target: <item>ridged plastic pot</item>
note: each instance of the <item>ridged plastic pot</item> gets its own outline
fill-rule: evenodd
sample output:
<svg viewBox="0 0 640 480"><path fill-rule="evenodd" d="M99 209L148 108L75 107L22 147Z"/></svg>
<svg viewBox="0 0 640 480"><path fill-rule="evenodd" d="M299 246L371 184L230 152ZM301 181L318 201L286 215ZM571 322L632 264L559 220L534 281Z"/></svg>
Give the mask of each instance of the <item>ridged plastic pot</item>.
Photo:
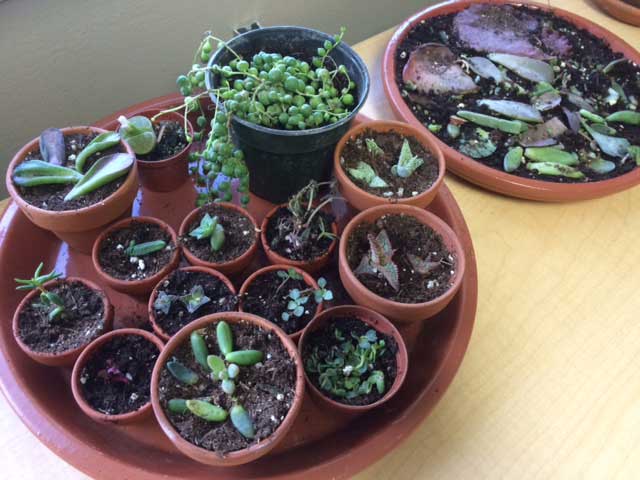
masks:
<svg viewBox="0 0 640 480"><path fill-rule="evenodd" d="M151 401L146 403L136 410L130 412L119 414L108 414L95 410L86 400L83 395L80 380L83 369L89 360L106 344L119 336L126 336L130 335L139 336L153 343L158 349L158 354L162 351L164 344L160 339L151 333L140 329L132 328L123 328L108 333L99 337L89 344L76 361L72 372L71 381L72 392L77 404L84 413L97 422L120 424L127 424L143 420L151 414L152 410Z"/></svg>
<svg viewBox="0 0 640 480"><path fill-rule="evenodd" d="M157 362L153 372L151 386L151 395L153 408L156 418L162 429L169 439L179 451L196 461L213 466L228 467L244 464L255 460L267 454L283 440L293 425L296 418L300 412L304 398L305 384L303 365L296 345L281 329L264 319L253 314L234 312L222 312L203 317L183 327L166 345ZM223 454L205 449L197 446L184 439L171 423L161 405L158 391L160 374L167 361L171 359L173 352L184 343L188 343L191 332L223 320L230 324L232 331L235 324L246 321L262 329L273 333L283 345L296 366L296 379L294 399L286 417L276 430L268 437L244 449Z"/></svg>
<svg viewBox="0 0 640 480"><path fill-rule="evenodd" d="M90 254L94 241L105 226L121 217L130 215L132 205L138 190L138 180L137 167L135 163L127 175L123 183L118 189L105 199L90 206L74 210L58 211L45 210L30 204L23 199L12 179L13 173L16 167L23 162L29 153L39 148L39 136L30 141L17 152L10 163L6 175L6 186L9 193L20 209L33 223L39 227L50 231L72 248L83 253ZM81 126L60 129L64 135L82 134L86 135L103 133L107 131L98 127ZM131 155L136 156L125 142L121 142L121 146Z"/></svg>
<svg viewBox="0 0 640 480"><path fill-rule="evenodd" d="M328 179L331 173L333 151L338 141L349 128L351 123L366 100L369 90L369 75L363 60L348 46L341 42L330 54L338 64L344 64L351 79L357 85L357 100L350 114L333 124L306 130L280 130L254 124L234 116L231 123L234 139L239 147L244 151L246 162L250 172L250 190L256 195L274 203L282 203L312 180L322 181ZM231 39L227 44L234 51L247 58L260 51L279 53L309 60L316 54L316 50L327 40L332 41L333 36L309 28L293 26L277 26L252 30ZM209 64L227 65L234 57L228 49L222 48L212 55ZM205 78L208 89L216 88L218 78L209 71ZM218 101L212 93L212 100Z"/></svg>
<svg viewBox="0 0 640 480"><path fill-rule="evenodd" d="M40 293L36 290L32 290L19 304L15 311L12 322L13 335L19 347L32 359L37 362L48 366L63 367L71 367L77 359L93 339L93 338L88 339L85 344L73 349L55 353L38 352L33 350L21 340L20 333L20 312ZM67 278L55 280L48 282L44 285L45 289L50 289L62 283L69 283L78 282L83 284L88 288L100 296L103 303L103 328L102 335L112 329L114 316L114 308L107 295L99 286L92 282L81 278L73 277L67 277Z"/></svg>

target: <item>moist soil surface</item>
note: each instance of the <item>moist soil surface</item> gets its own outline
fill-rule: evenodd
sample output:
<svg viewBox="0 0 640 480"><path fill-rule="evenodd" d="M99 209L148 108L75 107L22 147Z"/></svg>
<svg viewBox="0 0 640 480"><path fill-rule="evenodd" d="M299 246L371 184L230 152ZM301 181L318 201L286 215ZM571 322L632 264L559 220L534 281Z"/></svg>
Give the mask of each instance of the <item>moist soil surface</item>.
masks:
<svg viewBox="0 0 640 480"><path fill-rule="evenodd" d="M237 298L221 280L216 277L205 273L180 270L176 270L158 288L158 292L162 291L169 295L181 296L188 295L194 286L201 286L210 301L202 305L194 312L190 313L184 303L178 299L172 301L168 314L154 308L155 321L167 335L172 335L189 323L203 316L220 312L237 310Z"/></svg>
<svg viewBox="0 0 640 480"><path fill-rule="evenodd" d="M42 209L52 211L60 211L75 210L93 205L107 198L117 190L124 182L128 174L127 174L85 195L73 200L64 201L64 198L74 185L45 185L30 187L16 187L22 198L30 204ZM79 154L87 144L98 135L93 133L88 135L80 134L64 135L65 145L66 167L73 168L75 164L75 155ZM125 151L121 144L115 146L92 155L87 160L84 167L84 174L101 157ZM25 160L41 159L40 149L37 148L26 156Z"/></svg>
<svg viewBox="0 0 640 480"><path fill-rule="evenodd" d="M305 348L302 354L304 363L314 350L321 361L330 357L331 351L339 347L344 341L336 340L335 333L336 329L340 330L345 339L350 339L356 347L358 340L350 336L362 337L373 328L355 317L337 317L326 323L324 327L310 333L305 343ZM377 339L385 341L385 348L383 353L377 357L372 369L384 372L385 390L382 394L374 387L369 394L363 394L353 398L347 398L338 396L320 387L319 373L307 371L307 375L315 387L330 399L344 404L358 406L369 405L377 401L384 396L394 383L397 373L396 355L398 350L398 346L394 338L376 331Z"/></svg>
<svg viewBox="0 0 640 480"><path fill-rule="evenodd" d="M289 292L293 289L304 290L311 288L302 280L290 279L283 285L284 280L278 276L276 272L268 272L257 277L250 285L241 300L243 311L257 315L270 321L280 327L288 334L294 333L305 327L315 315L317 305L311 292L305 307L305 312L299 318L292 314L287 321L282 319L282 313L288 312L287 307L289 300Z"/></svg>
<svg viewBox="0 0 640 480"><path fill-rule="evenodd" d="M613 60L624 57L621 53L613 52L606 42L562 19L550 13L527 7L516 7L515 17L527 14L539 21L539 31L528 32L528 37L532 44L544 52L558 57L555 87L563 91L578 90L584 98L606 98L613 79L619 84L627 97L640 99L640 68L627 61L619 64L606 76L601 69ZM462 43L453 27L454 13L431 18L417 25L397 47L395 78L405 102L423 125L437 124L443 127L436 134L443 142L457 150L474 135L476 126L470 122L462 125L460 136L453 139L447 132L448 119L459 110L466 109L499 117L486 107L477 105L476 101L482 99L511 100L529 104L535 83L526 80L511 72L507 74L527 91L520 93L514 88L496 93L494 80L480 79L476 82L481 89L463 96L448 94L427 94L410 91L404 87L402 73L412 51L422 44L433 42L444 44L456 55L487 56L487 52L479 52ZM622 175L636 168L636 162L629 160L624 161L602 153L602 158L614 162L616 166L613 171L603 174L596 173L582 163L576 167L587 177L581 181L559 176L542 175L526 169L523 164L511 174L523 177L561 183L605 180ZM503 172L503 157L512 146L513 136L496 130L486 129L497 146L495 153L488 157L474 160ZM553 32L559 32L567 39L571 47L571 52L565 56L553 54L538 38L546 24ZM591 151L589 139L568 129L566 133L558 137L558 143L571 153L584 149ZM563 108L576 112L580 108L568 101L567 95L563 95L561 104L557 107L542 113L545 121L555 116L569 127ZM640 126L636 126L610 123L633 145L640 145ZM622 100L612 106L600 100L597 114L605 116L620 110L628 109ZM564 87L560 84L561 78L568 78Z"/></svg>
<svg viewBox="0 0 640 480"><path fill-rule="evenodd" d="M261 351L264 356L263 361L253 366L240 367L240 372L235 382L236 386L234 396L251 416L255 431L255 438L251 440L244 437L235 429L229 419L221 423L208 422L190 413L180 414L169 411L167 405L171 399L199 399L208 401L221 407L228 411L233 404L231 397L222 391L219 382L210 380L210 371L196 362L189 341L185 342L174 351L174 358L199 375L200 381L194 385L187 385L176 380L165 367L160 373L159 386L160 402L170 421L184 439L197 446L220 453L226 453L243 449L268 437L279 427L286 417L293 403L295 395L296 367L294 362L276 335L247 322L230 323L233 334L235 350L255 349ZM215 324L201 330L210 354L221 356L216 340Z"/></svg>
<svg viewBox="0 0 640 480"><path fill-rule="evenodd" d="M258 240L254 225L249 218L234 210L228 209L219 205L211 204L204 207L187 229L187 233L180 240L191 253L201 260L213 263L223 263L236 259L246 252ZM202 219L207 213L211 216L217 216L219 223L224 227L225 241L222 248L218 251L212 251L209 238L198 240L188 234L198 227Z"/></svg>
<svg viewBox="0 0 640 480"><path fill-rule="evenodd" d="M160 120L153 125L156 136L159 140L153 150L147 154L141 155L136 155L138 160L149 161L158 161L167 159L176 155L185 149L188 145L184 132L183 125L175 121Z"/></svg>
<svg viewBox="0 0 640 480"><path fill-rule="evenodd" d="M335 239L325 237L319 238L322 231L321 225L324 225L325 231L331 233L331 225L335 220L333 216L326 212L321 211L316 214L309 229L309 234L305 240L297 240L292 238L291 234L294 228L294 217L287 207L281 207L271 218L267 226L266 238L270 248L280 255L291 260L298 261L309 261L320 257L326 253Z"/></svg>
<svg viewBox="0 0 640 480"><path fill-rule="evenodd" d="M357 137L349 139L344 146L340 161L345 172L354 183L361 189L374 195L389 198L408 198L419 194L429 189L438 178L439 171L437 162L430 153L412 136L406 137L395 131L383 132L378 132L372 129L366 129ZM424 163L407 178L402 178L392 174L391 169L393 165L397 164L405 137L408 141L413 155L423 159ZM366 182L356 179L349 173L349 169L356 169L360 161L370 165L379 177L387 183L388 187L376 188L370 187ZM368 151L365 139L373 139L382 150L384 154L376 154Z"/></svg>
<svg viewBox="0 0 640 480"><path fill-rule="evenodd" d="M167 232L158 225L149 223L134 221L126 227L113 232L101 243L99 254L99 264L104 271L111 276L118 279L135 281L144 279L154 275L170 262L176 248ZM155 240L164 240L167 246L163 249L140 257L131 257L124 252L132 240L138 245Z"/></svg>
<svg viewBox="0 0 640 480"><path fill-rule="evenodd" d="M364 255L371 251L367 237L369 233L375 237L383 228L387 232L392 247L395 251L392 260L398 267L399 279L399 291L395 290L382 275L368 274L358 275L358 279L367 289L380 296L401 303L423 303L437 298L449 289L456 266L455 259L445 246L439 234L410 215L383 215L374 223L362 223L355 228L348 240L346 251L348 263L352 270L357 269ZM416 272L408 259L407 254L412 254L426 261L440 263L426 275Z"/></svg>
<svg viewBox="0 0 640 480"><path fill-rule="evenodd" d="M21 311L19 315L19 337L31 350L42 353L55 354L61 353L81 347L89 343L104 332L104 308L102 296L82 283L74 281L68 282L64 281L46 290L61 296L66 310L63 315L54 320L48 318L49 309L40 308L40 295L35 296Z"/></svg>
<svg viewBox="0 0 640 480"><path fill-rule="evenodd" d="M150 401L150 390L151 374L159 353L158 347L145 338L138 335L121 335L113 338L98 349L94 353L84 366L80 378L82 395L92 408L102 413L112 415L123 414L137 410Z"/></svg>

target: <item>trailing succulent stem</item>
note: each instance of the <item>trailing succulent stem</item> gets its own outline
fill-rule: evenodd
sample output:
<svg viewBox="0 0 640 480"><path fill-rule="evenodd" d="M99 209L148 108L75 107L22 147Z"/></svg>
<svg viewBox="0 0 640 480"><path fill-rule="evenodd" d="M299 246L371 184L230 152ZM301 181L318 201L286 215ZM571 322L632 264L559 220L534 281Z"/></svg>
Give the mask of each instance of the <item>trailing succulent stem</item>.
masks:
<svg viewBox="0 0 640 480"><path fill-rule="evenodd" d="M44 275L41 274L44 265L42 261L36 269L34 274L31 279L14 279L19 285L16 290L36 290L40 292L40 303L36 305L47 313L49 320L53 321L63 316L65 312L65 306L62 298L58 295L45 289L44 284L58 278L62 275L53 270L49 273Z"/></svg>

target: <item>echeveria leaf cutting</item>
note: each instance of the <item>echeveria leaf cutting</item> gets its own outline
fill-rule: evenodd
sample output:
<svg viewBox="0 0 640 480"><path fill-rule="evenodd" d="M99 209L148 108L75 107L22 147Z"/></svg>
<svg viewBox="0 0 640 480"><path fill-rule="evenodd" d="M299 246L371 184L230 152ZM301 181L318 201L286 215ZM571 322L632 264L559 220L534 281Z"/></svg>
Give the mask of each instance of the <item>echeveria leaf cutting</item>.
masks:
<svg viewBox="0 0 640 480"><path fill-rule="evenodd" d="M237 404L231 407L230 414L231 420L235 428L246 438L253 439L255 436L255 432L252 419L248 412L241 405L237 405Z"/></svg>
<svg viewBox="0 0 640 480"><path fill-rule="evenodd" d="M514 147L509 150L505 156L503 162L503 167L506 172L512 172L516 170L523 162L523 151L522 147Z"/></svg>
<svg viewBox="0 0 640 480"><path fill-rule="evenodd" d="M206 368L209 366L208 359L209 354L207 346L205 341L202 335L197 331L193 331L190 336L190 340L192 351L197 362L202 366Z"/></svg>
<svg viewBox="0 0 640 480"><path fill-rule="evenodd" d="M194 399L186 400L186 406L189 411L195 415L207 421L214 422L222 422L226 420L228 416L227 411L218 406L205 401Z"/></svg>
<svg viewBox="0 0 640 480"><path fill-rule="evenodd" d="M542 147L538 148L527 148L524 153L525 157L535 162L543 162L554 163L572 166L577 165L579 161L577 154L568 152L557 148L547 147Z"/></svg>
<svg viewBox="0 0 640 480"><path fill-rule="evenodd" d="M533 162L525 164L528 170L534 171L540 174L554 176L562 176L575 179L580 179L584 178L584 174L580 171L570 166L557 163L545 162Z"/></svg>
<svg viewBox="0 0 640 480"><path fill-rule="evenodd" d="M547 63L537 59L522 56L500 53L492 53L487 56L492 61L502 65L515 73L521 77L534 82L544 82L552 84L554 80L554 75L553 68Z"/></svg>
<svg viewBox="0 0 640 480"><path fill-rule="evenodd" d="M485 106L495 113L514 119L519 120L536 123L542 123L543 119L542 116L538 110L530 105L520 102L505 100L498 100L482 99L477 102L479 106Z"/></svg>
<svg viewBox="0 0 640 480"><path fill-rule="evenodd" d="M471 57L466 60L471 70L482 78L491 79L497 83L501 83L507 80L506 75L491 61L484 57Z"/></svg>
<svg viewBox="0 0 640 480"><path fill-rule="evenodd" d="M193 385L197 383L199 379L198 375L196 373L185 366L177 360L175 359L167 362L166 366L169 371L177 380L181 382L189 385Z"/></svg>
<svg viewBox="0 0 640 480"><path fill-rule="evenodd" d="M626 139L607 135L600 133L590 126L585 122L582 124L604 153L612 156L621 158L625 157L630 146L630 142Z"/></svg>
<svg viewBox="0 0 640 480"><path fill-rule="evenodd" d="M629 110L625 110L621 111L615 112L605 118L607 122L618 122L636 126L640 125L640 112Z"/></svg>

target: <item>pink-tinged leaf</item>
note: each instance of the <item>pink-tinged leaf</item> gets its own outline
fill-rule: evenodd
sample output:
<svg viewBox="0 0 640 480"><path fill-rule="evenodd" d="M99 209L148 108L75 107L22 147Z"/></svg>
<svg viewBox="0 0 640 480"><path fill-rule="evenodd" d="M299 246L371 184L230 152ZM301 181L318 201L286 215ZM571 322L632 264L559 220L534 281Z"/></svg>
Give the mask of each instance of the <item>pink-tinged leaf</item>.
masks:
<svg viewBox="0 0 640 480"><path fill-rule="evenodd" d="M434 43L429 43L418 46L411 54L408 61L403 70L403 81L407 84L412 84L418 90L425 93L447 93L462 94L475 91L479 88L457 63L458 58L449 48L443 45Z"/></svg>
<svg viewBox="0 0 640 480"><path fill-rule="evenodd" d="M571 52L571 45L567 37L556 31L552 30L548 28L544 28L542 33L541 40L544 46L554 53L559 56L568 56Z"/></svg>
<svg viewBox="0 0 640 480"><path fill-rule="evenodd" d="M392 247L391 242L387 233L383 228L379 233L376 238L376 242L381 248L385 258L389 262L395 251Z"/></svg>
<svg viewBox="0 0 640 480"><path fill-rule="evenodd" d="M530 127L526 132L519 136L518 141L519 144L525 147L540 147L553 145L557 143L557 139L568 130L567 128L561 120L556 117L552 117L551 119L542 124Z"/></svg>
<svg viewBox="0 0 640 480"><path fill-rule="evenodd" d="M380 268L380 272L395 291L399 291L399 278L398 269L396 265L392 262L385 265Z"/></svg>
<svg viewBox="0 0 640 480"><path fill-rule="evenodd" d="M462 42L477 51L483 52L506 53L538 59L545 59L550 58L544 52L532 44L529 39L530 34L536 31L539 25L536 19L521 9L506 5L475 4L460 12L454 18L454 28Z"/></svg>
<svg viewBox="0 0 640 480"><path fill-rule="evenodd" d="M562 107L563 113L564 113L571 131L575 133L578 133L580 129L580 121L581 117L579 112L570 110L565 107Z"/></svg>
<svg viewBox="0 0 640 480"><path fill-rule="evenodd" d="M418 273L422 275L426 275L428 274L440 265L440 262L432 262L412 254L407 254L407 257L413 269Z"/></svg>
<svg viewBox="0 0 640 480"><path fill-rule="evenodd" d="M370 256L366 253L362 258L359 265L353 272L356 276L369 274L373 275L377 273L375 269L372 267L371 262Z"/></svg>

